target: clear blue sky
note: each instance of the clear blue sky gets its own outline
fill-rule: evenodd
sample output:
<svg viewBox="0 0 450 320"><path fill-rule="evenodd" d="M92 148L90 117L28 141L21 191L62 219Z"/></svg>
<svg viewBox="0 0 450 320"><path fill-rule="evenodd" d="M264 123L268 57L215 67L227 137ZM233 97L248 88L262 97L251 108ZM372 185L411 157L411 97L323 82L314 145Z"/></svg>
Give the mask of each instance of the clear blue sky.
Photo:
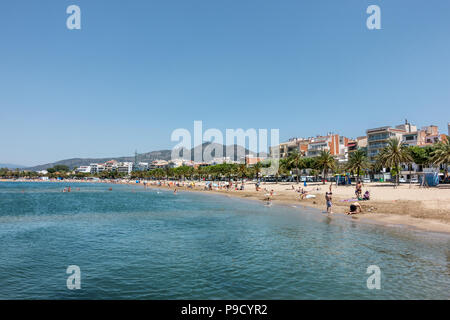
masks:
<svg viewBox="0 0 450 320"><path fill-rule="evenodd" d="M280 0L154 0L130 1L76 0L34 1L2 1L0 12L0 162L33 165L74 157L102 157L126 155L173 147L169 134L176 128L192 129L194 120L202 120L205 128L280 128L281 141L293 136L309 136L332 131L351 137L364 135L367 128L401 123L405 118L420 126L435 124L446 134L450 113L450 0L421 1L415 0L382 1L378 0ZM380 5L382 12L382 30L369 31L366 27L366 8L371 4ZM82 30L66 29L66 7L72 4L80 5L82 13Z"/></svg>

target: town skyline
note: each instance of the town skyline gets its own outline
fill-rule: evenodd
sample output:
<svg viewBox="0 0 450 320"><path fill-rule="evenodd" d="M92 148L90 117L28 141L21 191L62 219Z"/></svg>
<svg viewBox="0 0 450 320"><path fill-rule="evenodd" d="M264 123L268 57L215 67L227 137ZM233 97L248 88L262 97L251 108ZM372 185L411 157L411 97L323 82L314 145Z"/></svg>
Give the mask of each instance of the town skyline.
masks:
<svg viewBox="0 0 450 320"><path fill-rule="evenodd" d="M423 126L412 123L405 119L405 122L395 125L389 125L373 128L367 128L364 133L356 137L348 137L337 132L330 131L321 135L298 136L283 140L275 145L279 151L281 158L286 158L294 149L306 156L311 157L317 156L318 152L322 150L327 150L340 161L347 161L350 152L358 149L362 149L368 154L369 158L373 158L382 147L375 145L371 145L368 135L376 133L393 132L398 134L391 136L396 137L405 144L409 146L425 146L433 144L443 140L446 135L450 135L450 122L448 122L446 127L447 131L435 125L431 125ZM6 164L2 167L15 168L32 168L49 166L62 163L63 161L76 160L84 162L89 161L93 162L97 160L97 164L111 160L119 159L119 162L128 163L133 156L135 162L143 156L156 161L165 161L174 160L170 154L175 149L154 150L146 152L139 152L135 150L133 155L127 155L104 157L101 159L93 157L81 158L77 157L65 159L60 159L49 162L29 166ZM192 163L197 162L194 158L194 153L203 153L200 157L204 157L203 151L205 144L214 144L224 147L223 152L224 159L230 157L230 149L225 147L236 146L243 147L236 155L231 154L234 158L230 162L238 161L242 161L243 155L247 154L258 156L258 153L262 153L262 157L271 156L268 152L261 150L254 150L249 147L249 141L244 145L237 143L239 140L235 138L235 143L231 144L223 143L218 144L214 142L204 140L198 145L192 145L189 158L192 158ZM217 163L219 157L215 157L213 162ZM159 157L155 154L161 154L165 154ZM200 162L207 161L202 158ZM269 144L269 148L275 147ZM201 146L200 151L196 150ZM202 132L202 140L204 137ZM323 143L326 143L325 148Z"/></svg>

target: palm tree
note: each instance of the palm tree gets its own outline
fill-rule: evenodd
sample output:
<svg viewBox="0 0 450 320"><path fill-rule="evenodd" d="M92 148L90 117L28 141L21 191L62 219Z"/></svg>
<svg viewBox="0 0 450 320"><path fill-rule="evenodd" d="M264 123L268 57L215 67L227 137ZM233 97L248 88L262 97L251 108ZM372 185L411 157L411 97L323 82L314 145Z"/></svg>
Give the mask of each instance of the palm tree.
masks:
<svg viewBox="0 0 450 320"><path fill-rule="evenodd" d="M350 171L358 173L357 174L357 179L359 182L360 178L360 172L370 166L368 159L366 155L366 152L360 149L359 149L354 152L352 152L349 158L348 163L346 169Z"/></svg>
<svg viewBox="0 0 450 320"><path fill-rule="evenodd" d="M398 138L390 138L387 144L378 155L377 160L382 166L391 168L396 174L396 185L400 184L399 183L400 169L400 163L408 163L412 162L412 158L407 146L402 143Z"/></svg>
<svg viewBox="0 0 450 320"><path fill-rule="evenodd" d="M262 165L262 163L261 162L257 162L257 163L253 165L252 170L257 180L259 179L259 175L261 171Z"/></svg>
<svg viewBox="0 0 450 320"><path fill-rule="evenodd" d="M164 169L166 177L167 182L169 179L169 177L173 176L174 172L174 169L167 166Z"/></svg>
<svg viewBox="0 0 450 320"><path fill-rule="evenodd" d="M296 175L297 185L299 182L299 168L301 167L302 161L302 154L295 150L292 153L288 158L288 162L287 163L289 167L297 169L296 170Z"/></svg>
<svg viewBox="0 0 450 320"><path fill-rule="evenodd" d="M450 164L450 137L448 134L441 142L437 143L435 149L431 154L431 162L437 165L441 165L444 164L445 168L445 178L447 178L448 174L448 164Z"/></svg>
<svg viewBox="0 0 450 320"><path fill-rule="evenodd" d="M195 172L197 176L199 181L201 181L203 177L204 174L206 174L206 169L204 167L200 166L195 170Z"/></svg>
<svg viewBox="0 0 450 320"><path fill-rule="evenodd" d="M246 177L248 174L248 170L245 164L240 164L236 167L235 171L236 170L235 172L238 177L241 178L242 184L245 176Z"/></svg>
<svg viewBox="0 0 450 320"><path fill-rule="evenodd" d="M328 150L322 150L320 154L316 159L317 159L317 165L323 173L323 184L325 184L326 176L327 178L327 173L330 169L334 169L335 167L335 160L331 154Z"/></svg>

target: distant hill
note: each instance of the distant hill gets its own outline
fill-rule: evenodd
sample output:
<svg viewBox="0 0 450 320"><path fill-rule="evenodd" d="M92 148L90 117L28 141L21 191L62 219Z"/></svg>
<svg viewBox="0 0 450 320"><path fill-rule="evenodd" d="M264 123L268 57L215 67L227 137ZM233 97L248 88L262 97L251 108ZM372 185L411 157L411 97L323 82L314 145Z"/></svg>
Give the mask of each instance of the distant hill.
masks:
<svg viewBox="0 0 450 320"><path fill-rule="evenodd" d="M92 163L103 163L110 160L115 160L121 162L134 162L134 155L132 156L100 158L75 158L62 160L54 162L26 168L28 170L38 171L47 169L57 165L65 165L72 169L76 167L88 165ZM237 161L238 159L237 155L256 155L254 153L241 146L235 145L226 146L213 143L205 143L203 144L191 149L191 160L194 160L194 155L197 155L199 160L204 151L210 153L214 158L215 154L214 149L219 151L222 147L223 156L231 155L234 148L234 155L233 160ZM138 154L138 162L150 162L156 160L170 160L171 158L172 150L161 150ZM180 149L178 154L182 155L182 149ZM189 151L188 149L183 151Z"/></svg>
<svg viewBox="0 0 450 320"><path fill-rule="evenodd" d="M110 160L115 160L121 162L134 162L134 156L125 156L121 157L95 158L77 158L67 159L41 165L26 168L27 170L38 171L47 169L52 167L56 165L65 165L72 169L76 167L88 165L92 163L103 163ZM170 159L171 154L171 150L162 150L139 154L139 162L148 162L159 159Z"/></svg>
<svg viewBox="0 0 450 320"><path fill-rule="evenodd" d="M26 167L26 166L14 164L4 163L0 163L0 168L17 169L21 169Z"/></svg>

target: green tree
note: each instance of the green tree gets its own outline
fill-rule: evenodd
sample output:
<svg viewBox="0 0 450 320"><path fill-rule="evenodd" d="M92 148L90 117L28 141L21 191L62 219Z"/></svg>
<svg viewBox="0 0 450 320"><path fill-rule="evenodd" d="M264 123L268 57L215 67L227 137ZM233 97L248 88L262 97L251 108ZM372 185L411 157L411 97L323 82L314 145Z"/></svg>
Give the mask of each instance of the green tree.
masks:
<svg viewBox="0 0 450 320"><path fill-rule="evenodd" d="M447 178L448 174L448 166L450 163L450 136L447 135L445 139L442 141L436 144L435 149L431 154L431 162L436 165L444 165L445 169L445 178Z"/></svg>
<svg viewBox="0 0 450 320"><path fill-rule="evenodd" d="M401 169L400 166L401 163L412 163L412 158L407 146L403 144L398 138L392 138L388 140L388 143L377 156L377 162L379 162L381 166L388 167L391 169L391 172L394 172L396 177L396 185L400 184L399 183L399 178Z"/></svg>
<svg viewBox="0 0 450 320"><path fill-rule="evenodd" d="M412 161L418 165L426 165L430 164L431 160L430 154L430 150L422 147L416 146L410 146L408 149L412 159Z"/></svg>
<svg viewBox="0 0 450 320"><path fill-rule="evenodd" d="M348 163L346 167L346 169L354 173L355 171L357 174L357 179L359 182L360 178L360 172L365 169L369 168L370 164L365 151L359 149L354 152L352 152L349 158Z"/></svg>
<svg viewBox="0 0 450 320"><path fill-rule="evenodd" d="M302 154L295 150L291 154L288 158L287 163L290 168L295 168L296 170L296 177L297 185L299 182L300 168L303 167L302 160Z"/></svg>
<svg viewBox="0 0 450 320"><path fill-rule="evenodd" d="M258 162L252 166L251 169L251 170L253 174L256 179L259 179L260 171L261 173L262 163L260 162Z"/></svg>
<svg viewBox="0 0 450 320"><path fill-rule="evenodd" d="M325 179L326 181L328 171L334 169L336 165L335 160L331 154L328 150L322 150L320 154L316 159L318 168L323 172L323 184L325 184Z"/></svg>
<svg viewBox="0 0 450 320"><path fill-rule="evenodd" d="M56 170L54 171L61 172L66 172L70 171L69 167L65 165L55 165L53 168Z"/></svg>
<svg viewBox="0 0 450 320"><path fill-rule="evenodd" d="M241 179L242 182L242 184L245 177L248 177L249 171L246 165L244 164L239 164L236 168L236 176Z"/></svg>

